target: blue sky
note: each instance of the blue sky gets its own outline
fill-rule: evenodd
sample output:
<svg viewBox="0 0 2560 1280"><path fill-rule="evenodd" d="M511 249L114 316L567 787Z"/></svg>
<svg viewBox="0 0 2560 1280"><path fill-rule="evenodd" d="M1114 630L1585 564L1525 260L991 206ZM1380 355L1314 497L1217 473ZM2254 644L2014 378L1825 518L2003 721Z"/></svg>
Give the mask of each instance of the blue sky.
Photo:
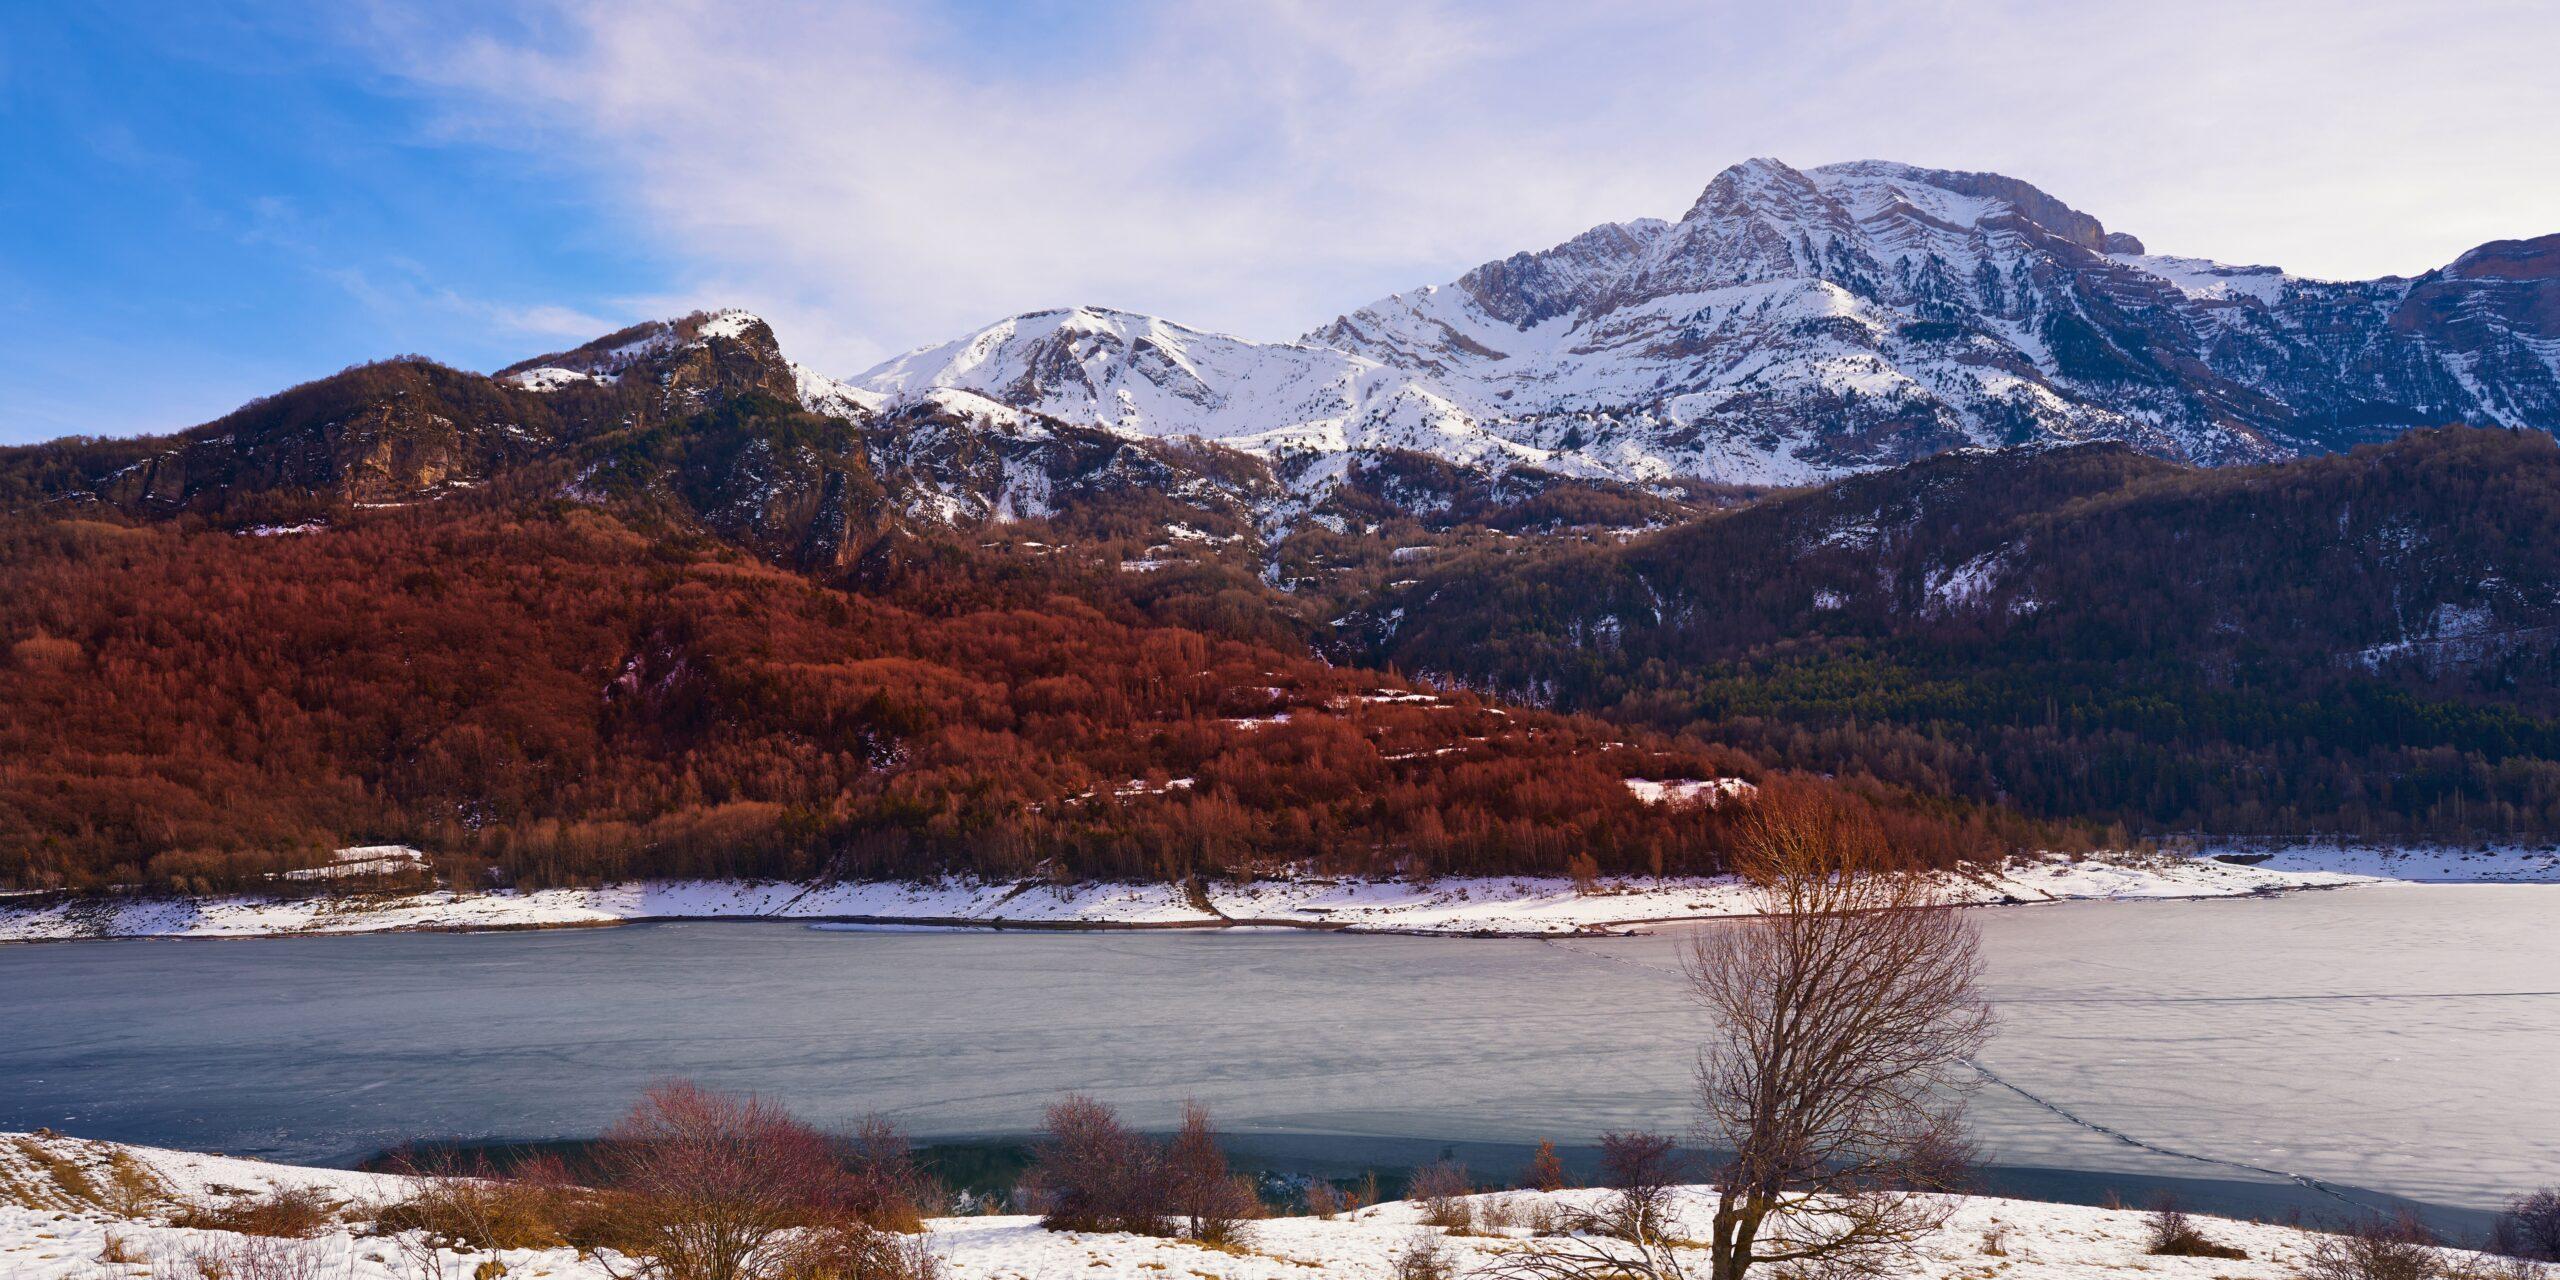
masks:
<svg viewBox="0 0 2560 1280"><path fill-rule="evenodd" d="M626 232L581 176L518 151L439 137L434 107L330 40L312 15L198 4L13 6L0 58L0 306L16 339L0 358L0 439L19 441L75 432L118 434L191 425L249 398L367 358L416 349L465 366L486 367L594 333L613 297L667 277L668 263Z"/></svg>
<svg viewBox="0 0 2560 1280"><path fill-rule="evenodd" d="M1285 338L1391 291L1448 279L1483 259L1555 242L1603 220L1676 215L1719 168L1755 154L1806 165L1873 156L2019 175L2163 250L2345 277L2424 270L2485 239L2560 231L2560 168L2546 131L2560 109L2546 51L2560 45L2560 7L2537 3L2365 4L1801 3L1280 0L1210 4L528 0L525 4L83 2L0 6L0 443L176 429L347 363L410 350L483 370L645 317L733 303L767 314L792 355L839 375L1016 311L1090 301L1258 337Z"/></svg>

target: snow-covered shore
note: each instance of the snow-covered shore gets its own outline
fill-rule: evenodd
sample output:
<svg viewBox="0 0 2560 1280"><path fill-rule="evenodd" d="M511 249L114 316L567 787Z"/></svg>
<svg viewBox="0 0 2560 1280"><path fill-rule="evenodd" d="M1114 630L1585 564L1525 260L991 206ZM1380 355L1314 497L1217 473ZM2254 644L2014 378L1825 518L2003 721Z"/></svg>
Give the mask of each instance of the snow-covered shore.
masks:
<svg viewBox="0 0 2560 1280"><path fill-rule="evenodd" d="M406 1179L26 1134L0 1134L0 1274L19 1280L83 1280L189 1274L194 1261L256 1246L309 1264L291 1274L382 1280L416 1275L395 1238L376 1234L370 1219L378 1207L403 1198ZM1458 1274L1531 1242L1524 1226L1483 1225L1464 1235L1424 1228L1414 1205L1390 1202L1329 1219L1281 1217L1252 1224L1242 1245L1218 1250L1185 1241L1118 1234L1047 1232L1022 1215L931 1219L927 1239L952 1280L1022 1280L1069 1275L1102 1279L1196 1275L1207 1280L1292 1280L1313 1275L1353 1280L1394 1276L1396 1258L1424 1237L1437 1239ZM2207 1237L2247 1252L2242 1260L2147 1255L2143 1213L1989 1197L1962 1197L1943 1227L1921 1243L1913 1278L1971 1280L1996 1273L2008 1280L2083 1280L2132 1272L2173 1280L2291 1280L2317 1236L2300 1228L2196 1217ZM168 1226L170 1200L217 1203L282 1188L311 1188L336 1204L339 1222L310 1239L259 1244L231 1232ZM495 1251L446 1259L450 1273L608 1280L605 1267L566 1248ZM1599 1192L1493 1193L1472 1198L1480 1222L1523 1221L1560 1202L1587 1205ZM117 1156L156 1175L155 1202L109 1206ZM1688 1237L1705 1237L1706 1199L1689 1188L1677 1194ZM66 1190L57 1171L72 1166L90 1195Z"/></svg>
<svg viewBox="0 0 2560 1280"><path fill-rule="evenodd" d="M774 919L847 927L1140 929L1262 927L1483 936L1537 936L1624 931L1662 923L1748 913L1752 895L1729 878L1605 879L1584 889L1567 880L1521 877L1406 882L1307 878L1202 886L978 881L778 883L672 881L530 891L359 896L56 899L0 908L0 943L127 937L228 938L421 930L453 931L594 926L667 919ZM2223 897L2407 880L2560 883L2560 855L2549 851L2368 850L2332 845L2240 852L2250 863L2166 855L2025 859L1948 878L1954 898L1976 904Z"/></svg>

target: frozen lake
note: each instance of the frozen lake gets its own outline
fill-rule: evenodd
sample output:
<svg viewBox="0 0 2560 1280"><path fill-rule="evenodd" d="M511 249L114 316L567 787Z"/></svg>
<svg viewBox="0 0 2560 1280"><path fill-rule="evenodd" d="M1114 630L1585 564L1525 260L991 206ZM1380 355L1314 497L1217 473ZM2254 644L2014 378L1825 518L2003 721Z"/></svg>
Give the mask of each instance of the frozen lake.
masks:
<svg viewBox="0 0 2560 1280"><path fill-rule="evenodd" d="M482 935L420 934L211 942L123 941L0 948L0 1129L51 1125L76 1134L309 1161L347 1160L407 1139L582 1136L597 1132L646 1081L673 1074L774 1095L822 1122L880 1109L922 1137L1022 1133L1060 1091L1091 1090L1148 1124L1164 1124L1186 1096L1210 1102L1223 1128L1282 1147L1436 1151L1436 1144L1582 1143L1606 1128L1682 1129L1697 1025L1675 972L1682 935L1550 942L1246 933L848 933L743 921ZM2283 1187L2286 1174L2477 1209L2560 1175L2560 887L2394 886L2263 899L2069 904L1982 911L2003 1027L1982 1063L2000 1079L1975 1101L1976 1128L1991 1161L2110 1178L2206 1179Z"/></svg>

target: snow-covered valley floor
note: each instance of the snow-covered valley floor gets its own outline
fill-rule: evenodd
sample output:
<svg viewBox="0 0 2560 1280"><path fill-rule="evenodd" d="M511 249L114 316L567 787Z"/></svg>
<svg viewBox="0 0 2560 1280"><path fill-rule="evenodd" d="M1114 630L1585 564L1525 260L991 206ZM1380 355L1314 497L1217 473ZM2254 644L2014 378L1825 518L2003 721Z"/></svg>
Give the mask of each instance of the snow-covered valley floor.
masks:
<svg viewBox="0 0 2560 1280"><path fill-rule="evenodd" d="M118 1280L195 1275L197 1259L221 1259L249 1247L292 1258L290 1274L330 1280L394 1280L422 1275L397 1238L378 1234L370 1220L379 1207L406 1195L406 1179L35 1135L0 1133L0 1275L16 1280ZM1527 1226L1483 1226L1458 1235L1424 1227L1412 1204L1389 1202L1326 1220L1292 1216L1253 1223L1243 1244L1220 1250L1175 1239L1045 1231L1025 1216L944 1218L928 1223L928 1241L952 1280L1024 1280L1200 1277L1204 1280L1394 1276L1396 1259L1424 1238L1435 1237L1460 1276L1508 1251L1535 1247ZM2166 1280L2291 1280L2317 1235L2301 1228L2197 1217L2208 1238L2246 1251L2242 1260L2153 1256L2146 1253L2144 1213L1988 1197L1963 1197L1944 1226L1923 1243L1912 1276L1940 1280L2063 1280L2134 1273ZM175 1202L218 1203L279 1188L314 1188L336 1204L339 1222L307 1240L262 1243L233 1233L167 1225ZM565 1248L445 1256L446 1275L503 1275L513 1280L608 1280L604 1264ZM1472 1200L1480 1221L1532 1220L1544 1205L1589 1205L1601 1192L1492 1192ZM117 1157L153 1173L168 1199L114 1202ZM1686 1235L1703 1236L1707 1200L1694 1188L1679 1194ZM60 1170L73 1167L89 1195L66 1193Z"/></svg>
<svg viewBox="0 0 2560 1280"><path fill-rule="evenodd" d="M1407 882L1308 878L1204 885L1198 898L1180 885L972 881L780 883L669 881L511 892L284 897L33 899L19 906L0 898L0 943L119 937L225 937L594 926L658 919L778 919L851 927L1182 928L1267 927L1460 935L1544 936L1623 931L1660 923L1748 913L1753 896L1730 878L1608 878L1584 888L1562 879L1518 877ZM2413 849L2305 845L2235 852L2249 863L2173 855L2026 858L1948 878L1953 897L1978 904L2220 897L2403 881L2560 883L2560 851Z"/></svg>

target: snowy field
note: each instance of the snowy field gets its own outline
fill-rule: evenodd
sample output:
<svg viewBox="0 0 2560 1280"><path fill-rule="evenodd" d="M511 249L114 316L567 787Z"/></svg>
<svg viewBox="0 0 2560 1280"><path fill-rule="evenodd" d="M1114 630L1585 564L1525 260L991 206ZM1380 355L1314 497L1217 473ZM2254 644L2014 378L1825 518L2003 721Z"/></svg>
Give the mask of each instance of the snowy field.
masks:
<svg viewBox="0 0 2560 1280"><path fill-rule="evenodd" d="M0 943L112 937L221 937L592 926L656 919L756 918L868 925L1063 928L1216 928L1255 925L1368 932L1532 936L1619 932L1665 922L1733 915L1751 910L1749 893L1729 878L1605 879L1583 889L1564 879L1494 878L1427 882L1303 879L1205 886L1205 905L1176 885L968 881L827 883L643 882L596 888L462 894L443 891L400 896L97 900L0 908ZM2222 897L2394 881L2560 883L2560 851L2517 849L2407 849L2310 845L2230 853L2251 863L2163 855L2013 859L2001 868L1948 877L1951 894L1973 904Z"/></svg>
<svg viewBox="0 0 2560 1280"><path fill-rule="evenodd" d="M158 1175L177 1199L214 1202L282 1187L313 1187L338 1204L342 1224L308 1240L263 1245L299 1256L306 1268L293 1273L347 1280L396 1280L419 1275L391 1239L373 1232L370 1213L402 1195L404 1179L21 1134L0 1135L0 1274L16 1280L103 1280L193 1274L195 1260L259 1245L247 1236L165 1225L166 1209L125 1203L122 1214L64 1192L53 1170L75 1165L93 1188L112 1184L111 1156L120 1151ZM1237 1280L1392 1277L1396 1258L1425 1237L1437 1237L1460 1274L1505 1252L1531 1247L1526 1227L1483 1227L1462 1235L1422 1227L1414 1205L1390 1202L1331 1219L1277 1218L1253 1224L1243 1244L1220 1250L1183 1241L1112 1234L1047 1232L1022 1216L946 1218L929 1222L929 1239L953 1280L1040 1280L1057 1277ZM2064 1280L2137 1273L2165 1280L2291 1280L2315 1235L2299 1228L2198 1217L2209 1238L2247 1251L2246 1260L2158 1257L2145 1254L2143 1213L1984 1197L1959 1198L1948 1224L1923 1243L1920 1264L1908 1275L1936 1280L1987 1277ZM567 1249L504 1251L445 1259L449 1274L468 1275L495 1259L507 1277L529 1280L609 1280L606 1266ZM1542 1203L1590 1204L1598 1192L1494 1193L1472 1198L1480 1217L1533 1216ZM1707 1200L1693 1188L1679 1194L1688 1237L1703 1237Z"/></svg>

